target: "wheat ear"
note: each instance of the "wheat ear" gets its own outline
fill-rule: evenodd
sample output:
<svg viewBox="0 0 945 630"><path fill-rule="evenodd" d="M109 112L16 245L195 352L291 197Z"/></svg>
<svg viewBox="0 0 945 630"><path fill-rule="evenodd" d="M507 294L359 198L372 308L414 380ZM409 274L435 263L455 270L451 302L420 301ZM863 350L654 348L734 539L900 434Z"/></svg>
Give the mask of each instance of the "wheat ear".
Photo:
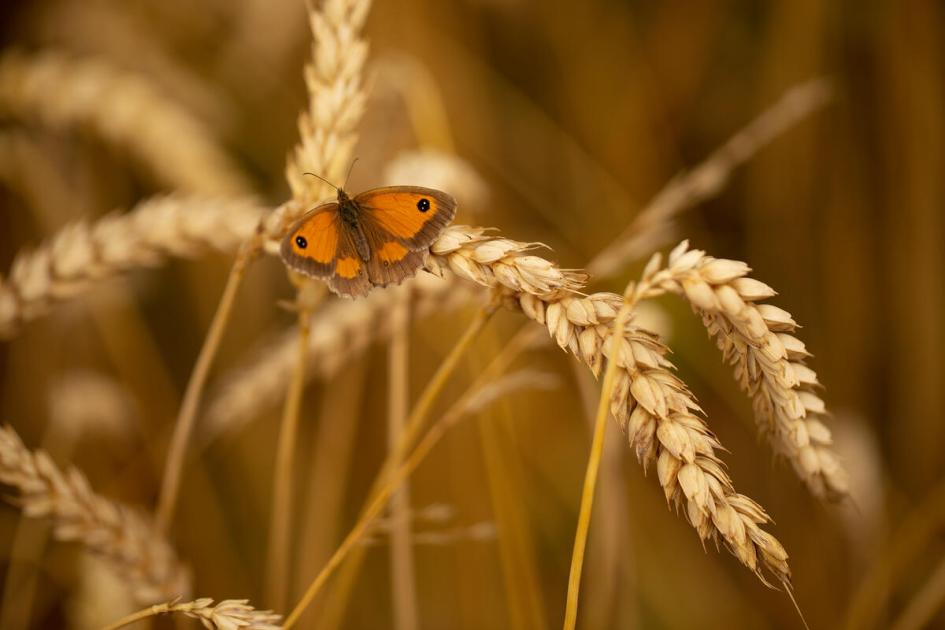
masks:
<svg viewBox="0 0 945 630"><path fill-rule="evenodd" d="M200 121L143 77L122 71L102 60L79 60L59 52L48 51L33 57L11 52L0 59L0 110L24 120L36 120L51 127L87 126L109 141L127 148L153 171L165 185L187 192L220 195L246 194L251 188L245 177Z"/></svg>
<svg viewBox="0 0 945 630"><path fill-rule="evenodd" d="M189 575L166 540L159 536L148 518L139 511L96 494L83 474L74 467L62 472L43 451L32 452L26 448L14 430L8 426L0 428L0 481L18 489L21 495L18 503L27 517L49 519L53 525L55 538L62 541L76 541L105 559L126 581L137 601L147 603L188 595L190 588Z"/></svg>
<svg viewBox="0 0 945 630"><path fill-rule="evenodd" d="M676 293L688 299L717 343L726 361L734 366L736 378L741 386L752 398L758 426L775 450L791 462L797 473L815 495L833 500L845 497L848 493L848 479L845 471L831 450L831 432L823 422L826 413L825 404L815 391L819 385L816 373L805 364L808 354L803 343L791 334L798 327L788 312L774 306L757 302L775 295L775 291L763 283L748 277L749 267L743 262L714 258L699 250L688 249L688 242L684 241L669 254L666 268L659 268L660 258L654 257L645 280L652 286L652 294L663 291Z"/></svg>
<svg viewBox="0 0 945 630"><path fill-rule="evenodd" d="M12 336L19 324L40 317L53 302L70 298L88 289L98 280L134 268L158 265L169 257L191 257L214 251L230 251L251 234L263 210L252 202L183 196L168 196L149 199L125 214L111 214L93 222L81 221L69 225L34 250L22 250L14 259L9 277L0 279L0 338Z"/></svg>
<svg viewBox="0 0 945 630"><path fill-rule="evenodd" d="M268 610L260 611L249 605L248 600L224 600L214 605L211 598L202 598L194 601L181 603L174 601L155 605L127 616L103 629L104 630L116 630L141 620L163 614L180 614L199 620L204 627L213 630L280 630L281 615L275 614Z"/></svg>
<svg viewBox="0 0 945 630"><path fill-rule="evenodd" d="M357 137L356 130L364 112L366 96L362 86L362 75L368 52L368 45L361 32L370 6L369 0L326 0L319 10L309 10L309 20L313 38L311 61L305 67L304 74L309 96L309 108L298 117L299 143L287 161L285 174L292 192L292 200L279 207L265 219L259 228L272 250L278 246L277 242L293 223L316 202L324 197L327 189L325 183L304 173L310 172L342 185L341 179L346 172Z"/></svg>
<svg viewBox="0 0 945 630"><path fill-rule="evenodd" d="M685 384L675 376L665 347L653 333L631 324L617 342L611 342L612 326L623 299L618 295L606 293L580 296L585 276L565 269L530 253L537 245L488 236L486 229L457 226L447 228L432 248L429 266L435 273L449 269L461 277L501 292L505 305L518 310L545 327L561 348L571 352L598 374L606 358L614 355L620 369L611 402L611 412L624 429L644 468L656 464L659 481L669 502L682 508L701 539L721 542L747 567L765 582L762 569L768 569L780 583L788 583L791 578L783 545L761 527L771 520L758 503L736 492L715 451L720 445L699 414L700 408Z"/></svg>

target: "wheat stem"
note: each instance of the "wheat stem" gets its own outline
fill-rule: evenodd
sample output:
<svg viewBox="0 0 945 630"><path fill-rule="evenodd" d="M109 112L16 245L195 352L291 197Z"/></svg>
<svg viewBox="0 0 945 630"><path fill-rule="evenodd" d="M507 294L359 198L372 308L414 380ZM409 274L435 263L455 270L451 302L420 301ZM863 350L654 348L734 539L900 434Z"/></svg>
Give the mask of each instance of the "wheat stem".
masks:
<svg viewBox="0 0 945 630"><path fill-rule="evenodd" d="M564 630L574 630L576 624L581 576L597 480L602 457L608 417L610 413L610 406L618 369L618 361L610 360L607 365L597 410L591 450L587 465L583 487L579 514L574 543L570 570L564 622L563 626ZM631 300L635 285L630 284L625 295L625 302L618 313L614 326L614 332L610 338L612 346L610 356L617 357L616 348L632 312L635 300Z"/></svg>
<svg viewBox="0 0 945 630"><path fill-rule="evenodd" d="M156 526L159 532L166 533L173 519L179 492L181 477L187 446L195 424L197 411L207 378L229 320L238 290L244 276L247 265L253 257L253 251L245 246L238 253L230 272L221 298L187 386L175 426L168 453L156 515Z"/></svg>
<svg viewBox="0 0 945 630"><path fill-rule="evenodd" d="M474 397L485 389L486 385L491 383L496 391L493 398L502 393L502 382L493 380L495 376L504 372L526 347L534 341L536 331L523 327L493 359L487 368L481 371L478 377L467 390L424 436L422 444L418 444L417 450L425 443L429 448L465 413L473 411ZM338 628L359 571L364 549L353 551L340 571L334 591L335 595L327 605L320 620L320 627L331 628ZM369 499L382 488L383 476L379 474L376 479L369 495Z"/></svg>
<svg viewBox="0 0 945 630"><path fill-rule="evenodd" d="M866 572L848 606L844 626L848 630L864 630L873 626L872 622L883 618L885 610L893 593L892 588L897 582L901 583L908 572L911 563L921 556L923 550L930 548L933 539L945 524L945 482L941 482L924 497L920 504L902 518L895 531L890 535L887 548L880 551L876 560Z"/></svg>
<svg viewBox="0 0 945 630"><path fill-rule="evenodd" d="M518 442L513 425L518 420L507 404L499 405L489 413L480 415L476 422L489 504L491 508L497 534L497 549L508 607L508 626L517 630L544 630L549 627L542 592L535 530L528 514L525 465L522 448L530 448ZM495 357L485 370L481 370L477 381L484 390L509 379L514 375L498 376L516 358L538 339L537 331L530 327L522 327L510 343L507 334L492 330L487 345L483 343L483 352Z"/></svg>
<svg viewBox="0 0 945 630"><path fill-rule="evenodd" d="M289 571L289 554L292 538L291 529L294 485L293 481L295 453L296 449L301 402L305 386L305 372L312 311L324 293L324 283L301 280L292 275L293 282L298 282L298 326L297 357L285 400L276 453L269 535L269 563L267 569L268 603L277 609L284 609L288 595Z"/></svg>
<svg viewBox="0 0 945 630"><path fill-rule="evenodd" d="M918 630L929 627L934 617L942 608L945 603L945 557L939 562L926 582L918 588L916 593L912 595L909 602L894 623L890 626L892 630Z"/></svg>
<svg viewBox="0 0 945 630"><path fill-rule="evenodd" d="M373 496L357 522L313 581L287 618L285 624L287 630L293 626L307 607L311 604L327 580L361 538L373 520L383 508L396 484L412 470L411 463L413 456L391 475L387 472L392 470L395 462L400 460L422 428L426 416L448 379L455 370L461 358L495 312L497 305L495 301L480 310L428 383L410 415L405 429L395 448L389 455L379 475L377 480L389 479Z"/></svg>
<svg viewBox="0 0 945 630"><path fill-rule="evenodd" d="M415 581L415 571L411 536L409 483L405 481L391 498L391 583L395 630L415 630L419 627ZM392 455L395 451L406 424L409 402L409 337L410 295L406 286L396 290L397 296L393 313L394 330L389 347L388 366L388 449ZM394 460L392 465L399 465L400 461Z"/></svg>

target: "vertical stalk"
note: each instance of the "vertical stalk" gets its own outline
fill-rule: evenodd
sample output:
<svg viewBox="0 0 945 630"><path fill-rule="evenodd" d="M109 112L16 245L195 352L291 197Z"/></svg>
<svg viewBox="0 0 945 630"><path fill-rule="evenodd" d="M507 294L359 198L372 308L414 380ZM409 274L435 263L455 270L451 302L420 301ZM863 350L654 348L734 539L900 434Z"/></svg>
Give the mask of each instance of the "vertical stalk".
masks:
<svg viewBox="0 0 945 630"><path fill-rule="evenodd" d="M185 392L169 447L156 514L156 526L159 533L166 534L173 519L179 492L182 472L187 446L196 421L196 415L209 372L231 315L236 296L247 266L256 253L255 246L248 244L241 248L230 271L224 291L199 354Z"/></svg>
<svg viewBox="0 0 945 630"><path fill-rule="evenodd" d="M406 480L391 498L391 583L395 630L416 630L419 626L419 617L417 607L414 560L412 551L409 484ZM397 457L397 447L405 427L409 402L409 346L410 296L408 288L399 288L393 316L393 331L389 347L388 368L388 447L392 466L400 466L401 458Z"/></svg>
<svg viewBox="0 0 945 630"><path fill-rule="evenodd" d="M619 351L619 341L623 337L625 328L635 302L630 296L635 294L632 282L625 294L625 301L615 321L610 338L610 351L596 416L592 445L585 476L572 556L568 587L565 616L563 626L564 630L572 630L576 627L581 576L598 474L603 453L604 441L610 408L610 399L614 388L617 372L617 363L616 356Z"/></svg>
<svg viewBox="0 0 945 630"><path fill-rule="evenodd" d="M273 502L271 510L268 547L267 588L268 604L277 610L283 610L287 602L290 566L289 555L292 538L294 479L294 463L301 403L305 385L305 377L312 312L320 297L324 285L290 275L298 290L296 305L298 310L298 348L295 366L287 391L279 433L273 481Z"/></svg>
<svg viewBox="0 0 945 630"><path fill-rule="evenodd" d="M286 619L283 628L289 630L298 622L300 616L313 601L329 578L340 565L355 546L384 506L396 484L420 462L412 456L399 469L392 465L392 461L400 461L422 430L424 422L437 397L458 365L461 358L495 312L498 303L494 302L479 311L426 386L420 398L413 408L405 429L394 450L384 463L363 511L357 522L313 581Z"/></svg>

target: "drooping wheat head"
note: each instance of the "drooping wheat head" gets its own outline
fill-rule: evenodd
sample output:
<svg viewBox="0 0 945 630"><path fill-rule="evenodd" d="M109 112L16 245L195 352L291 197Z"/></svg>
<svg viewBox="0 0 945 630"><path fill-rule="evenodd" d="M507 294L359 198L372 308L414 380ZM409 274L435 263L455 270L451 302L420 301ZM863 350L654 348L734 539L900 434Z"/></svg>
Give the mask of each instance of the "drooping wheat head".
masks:
<svg viewBox="0 0 945 630"><path fill-rule="evenodd" d="M74 467L61 471L44 451L29 451L12 428L3 426L0 430L0 481L20 490L19 502L25 516L32 518L45 518L51 520L55 537L60 540L78 542L107 561L126 581L137 601L143 604L189 595L190 575L168 542L158 535L151 522L141 511L108 499L94 492L85 476Z"/></svg>

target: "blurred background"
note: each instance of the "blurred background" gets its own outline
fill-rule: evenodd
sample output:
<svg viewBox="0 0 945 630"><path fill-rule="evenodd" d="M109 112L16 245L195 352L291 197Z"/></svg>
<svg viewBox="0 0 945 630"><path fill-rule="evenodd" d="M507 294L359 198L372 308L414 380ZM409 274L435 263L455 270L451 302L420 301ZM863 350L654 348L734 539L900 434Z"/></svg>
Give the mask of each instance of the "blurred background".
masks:
<svg viewBox="0 0 945 630"><path fill-rule="evenodd" d="M813 628L945 627L945 290L945 7L940 2L686 1L402 0L376 3L367 19L369 97L349 189L357 191L382 183L390 168L419 151L448 157L462 223L496 227L511 238L546 243L563 267L582 267L631 224L636 213L678 172L694 166L795 85L823 76L833 87L833 100L760 149L719 195L680 215L662 249L684 238L715 256L747 261L799 323L832 412L837 448L852 475L855 506L828 506L813 498L757 437L750 408L699 322L680 301L666 300L647 314L666 336L681 376L696 393L724 447L734 486L766 507L790 556L798 602ZM560 626L595 392L583 388L569 357L550 345L532 349L518 366L556 376L556 388L516 392L456 427L411 479L417 598L422 628L543 628ZM103 495L153 507L170 426L233 258L211 255L130 272L52 310L0 345L0 415L33 449L43 445L60 464L75 463ZM136 77L187 113L227 160L225 168L193 179L190 192L253 194L273 207L289 197L283 171L307 97L301 71L312 45L302 0L32 1L1 4L0 36L5 62L44 58L52 65L88 64ZM618 431L611 430L582 591L581 628L799 628L800 622L784 592L767 589L727 553L703 548L684 518L668 511L653 471L645 478ZM15 255L82 217L95 218L173 189L163 177L97 125L60 125L0 106L0 270L9 270ZM305 389L299 482L296 595L301 592L353 521L386 450L386 343L360 350L338 348L337 366ZM200 450L187 467L174 539L201 596L248 599L265 608L262 580L279 409L278 400ZM0 507L0 574L4 574L4 628L96 627L136 608L79 547L42 541L44 526L30 521L25 530L40 543L14 548L20 512L7 503ZM281 263L269 257L251 269L211 379L207 401L295 320L276 303L293 295ZM388 544L379 534L350 593L332 589L306 622L317 628L392 628ZM415 397L469 320L476 303L416 316L410 336L410 387ZM501 312L442 400L452 400L523 322L520 315ZM90 78L81 92L50 90L47 105L55 111L81 98L114 98ZM639 259L593 287L618 292L642 270Z"/></svg>

